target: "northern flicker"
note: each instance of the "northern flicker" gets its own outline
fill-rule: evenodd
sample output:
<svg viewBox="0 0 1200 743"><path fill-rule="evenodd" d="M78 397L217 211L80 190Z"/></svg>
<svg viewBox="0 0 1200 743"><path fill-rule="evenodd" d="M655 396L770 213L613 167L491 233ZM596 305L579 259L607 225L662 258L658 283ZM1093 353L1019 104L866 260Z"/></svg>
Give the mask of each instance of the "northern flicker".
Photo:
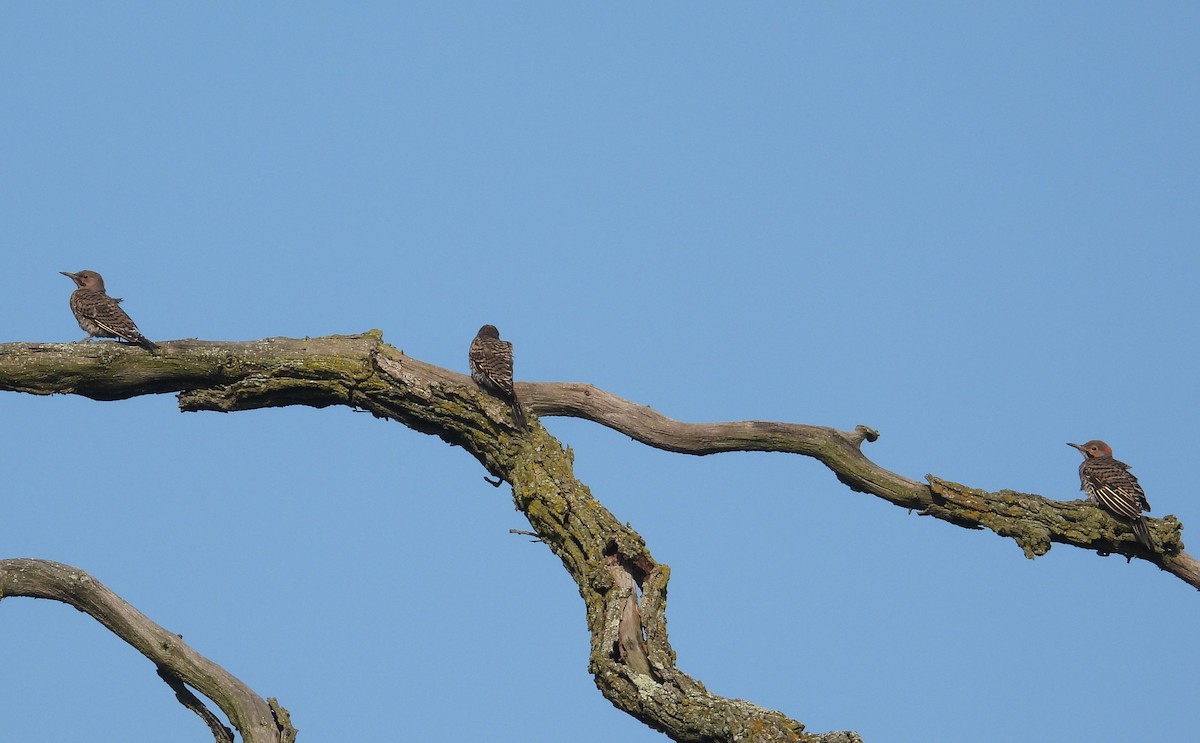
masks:
<svg viewBox="0 0 1200 743"><path fill-rule="evenodd" d="M1082 489L1093 503L1122 520L1130 523L1139 542L1153 552L1154 548L1149 532L1141 514L1151 509L1143 489L1137 479L1129 470L1129 465L1114 459L1109 445L1099 440L1091 440L1084 444L1067 443L1082 453L1084 459L1079 468Z"/></svg>
<svg viewBox="0 0 1200 743"><path fill-rule="evenodd" d="M523 431L528 429L527 423L513 386L513 351L511 343L500 339L497 328L489 324L481 327L471 344L469 352L469 363L473 380L486 391L501 399L510 403L516 426Z"/></svg>
<svg viewBox="0 0 1200 743"><path fill-rule="evenodd" d="M88 334L81 340L85 341L94 337L119 338L152 351L158 350L158 346L143 336L126 312L119 307L121 299L108 296L105 291L104 281L99 273L89 270L76 273L60 272L74 281L78 288L70 296L70 306L80 326Z"/></svg>

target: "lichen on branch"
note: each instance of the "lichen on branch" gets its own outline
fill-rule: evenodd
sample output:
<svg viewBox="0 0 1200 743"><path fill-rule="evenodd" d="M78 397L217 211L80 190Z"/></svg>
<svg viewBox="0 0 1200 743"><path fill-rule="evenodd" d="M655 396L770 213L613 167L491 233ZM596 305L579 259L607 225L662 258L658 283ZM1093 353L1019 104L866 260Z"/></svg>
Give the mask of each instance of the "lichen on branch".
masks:
<svg viewBox="0 0 1200 743"><path fill-rule="evenodd" d="M677 741L855 741L850 731L811 735L796 720L745 701L716 696L679 669L666 632L666 588L671 570L655 561L639 534L613 517L574 476L570 452L535 421L535 416L572 416L594 421L656 448L698 456L735 451L772 451L804 455L821 461L848 487L960 527L989 530L1014 540L1030 558L1045 553L1053 542L1148 560L1200 588L1200 568L1184 550L1176 519L1148 520L1160 548L1152 554L1131 542L1119 523L1086 503L1055 501L1031 494L980 491L930 476L927 485L886 470L865 457L861 446L878 438L878 432L863 425L847 432L828 427L765 421L683 424L588 384L518 382L515 389L532 421L529 432L516 429L507 405L479 389L467 375L421 362L384 343L379 330L357 335L299 339L273 338L250 342L164 341L158 354L113 343L71 344L0 344L0 389L37 394L70 393L106 400L177 391L181 410L226 412L291 405L354 407L438 437L471 453L491 475L512 484L514 503L527 517L534 533L561 561L584 597L591 640L589 667L601 692L616 706Z"/></svg>

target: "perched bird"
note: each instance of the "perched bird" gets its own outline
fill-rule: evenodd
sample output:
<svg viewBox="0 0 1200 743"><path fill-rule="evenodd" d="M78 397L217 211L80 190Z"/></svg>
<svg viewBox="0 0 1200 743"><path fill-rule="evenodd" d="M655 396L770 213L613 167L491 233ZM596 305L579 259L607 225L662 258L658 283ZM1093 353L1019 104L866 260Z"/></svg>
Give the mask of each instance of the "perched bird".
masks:
<svg viewBox="0 0 1200 743"><path fill-rule="evenodd" d="M73 280L78 287L70 296L70 306L81 328L87 332L84 341L94 337L117 338L139 345L151 351L158 351L158 346L143 336L126 312L119 307L121 299L108 296L105 291L104 281L100 274L89 269L77 273L59 272Z"/></svg>
<svg viewBox="0 0 1200 743"><path fill-rule="evenodd" d="M496 326L488 324L481 327L471 344L469 352L469 363L473 380L486 391L510 403L516 426L523 431L528 428L524 413L513 387L513 352L511 343L500 339Z"/></svg>
<svg viewBox="0 0 1200 743"><path fill-rule="evenodd" d="M1128 471L1129 465L1114 459L1111 447L1103 441L1092 440L1082 445L1067 443L1082 453L1084 459L1079 468L1081 487L1091 501L1110 513L1130 523L1137 538L1147 549L1153 551L1154 547L1149 532L1141 514L1151 509L1143 490L1136 477Z"/></svg>

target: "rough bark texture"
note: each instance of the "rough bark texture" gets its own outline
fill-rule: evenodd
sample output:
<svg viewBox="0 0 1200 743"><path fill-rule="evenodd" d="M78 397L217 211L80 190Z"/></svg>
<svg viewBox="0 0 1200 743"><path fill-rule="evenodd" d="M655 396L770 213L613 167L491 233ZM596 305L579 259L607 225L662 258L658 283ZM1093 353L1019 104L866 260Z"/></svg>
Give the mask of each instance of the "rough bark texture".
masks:
<svg viewBox="0 0 1200 743"><path fill-rule="evenodd" d="M614 705L677 741L857 741L854 732L808 734L800 722L744 701L716 696L678 669L667 637L665 611L669 567L655 562L639 534L616 520L573 475L570 452L532 420L528 434L514 429L506 404L481 392L467 376L418 361L385 344L377 330L361 335L232 343L193 341L166 342L158 355L116 344L0 344L0 389L40 394L72 393L106 401L147 394L178 391L181 410L231 411L298 404L319 407L338 404L364 409L466 449L493 475L512 484L515 502L541 540L556 554L581 590L592 640L589 667L600 690ZM1015 540L1029 558L1046 553L1052 541L1147 560L1200 588L1200 568L1183 550L1180 523L1172 517L1146 520L1160 549L1152 554L1139 547L1129 528L1082 501L1063 502L1009 491L989 493L928 476L927 485L879 468L862 454L860 446L878 435L866 426L849 433L816 426L755 421L702 424L682 424L586 384L517 383L517 391L529 414L582 417L618 430L650 446L694 455L733 451L780 451L815 457L849 487L965 528L985 528Z"/></svg>
<svg viewBox="0 0 1200 743"><path fill-rule="evenodd" d="M218 704L247 743L289 743L294 740L296 731L286 722L279 722L274 713L274 699L269 704L221 667L205 658L185 644L180 636L166 630L152 621L87 573L77 568L49 561L17 558L0 560L0 599L17 596L57 600L68 604L89 615L144 655L157 666L159 674L174 690L182 703L202 717L218 741L232 741L232 735L182 684L194 688Z"/></svg>

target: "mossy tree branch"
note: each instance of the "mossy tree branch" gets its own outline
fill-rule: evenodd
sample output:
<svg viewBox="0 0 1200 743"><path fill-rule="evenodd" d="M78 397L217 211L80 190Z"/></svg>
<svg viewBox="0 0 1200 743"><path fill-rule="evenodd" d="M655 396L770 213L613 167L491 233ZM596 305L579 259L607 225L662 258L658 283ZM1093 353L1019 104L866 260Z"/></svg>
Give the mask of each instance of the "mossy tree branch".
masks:
<svg viewBox="0 0 1200 743"><path fill-rule="evenodd" d="M678 741L733 741L856 740L854 733L807 734L799 722L744 701L718 697L678 669L666 634L665 599L669 568L654 561L639 534L616 520L573 475L570 453L540 426L523 435L512 427L505 404L480 392L469 377L404 356L374 331L362 335L231 343L196 341L168 341L159 355L119 344L0 344L0 389L40 394L69 393L104 400L178 391L181 410L231 411L290 405L348 405L439 437L470 452L493 475L513 484L514 500L540 538L561 560L584 596L592 641L589 668L603 694L616 706ZM1198 563L1183 551L1178 520L1148 520L1160 550L1153 555L1140 548L1128 529L1087 503L1054 501L1033 494L987 493L929 476L927 485L875 466L860 450L878 434L862 425L851 433L818 426L756 421L702 424L684 424L585 384L518 383L517 390L527 410L537 415L582 417L618 430L652 447L698 455L730 451L779 451L818 458L847 486L965 528L986 528L1015 540L1030 558L1047 552L1051 541L1148 560L1200 588Z"/></svg>

